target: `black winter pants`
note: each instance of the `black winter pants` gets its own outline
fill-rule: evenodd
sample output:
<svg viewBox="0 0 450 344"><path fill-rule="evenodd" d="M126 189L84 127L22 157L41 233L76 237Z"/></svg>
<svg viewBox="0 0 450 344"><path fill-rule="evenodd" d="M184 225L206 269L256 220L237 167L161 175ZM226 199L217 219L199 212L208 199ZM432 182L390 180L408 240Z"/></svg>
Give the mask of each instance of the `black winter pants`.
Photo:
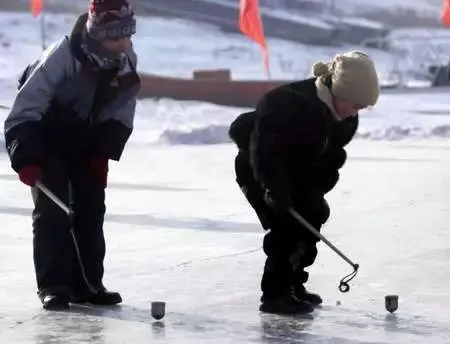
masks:
<svg viewBox="0 0 450 344"><path fill-rule="evenodd" d="M57 159L46 162L42 167L42 174L41 181L57 196L67 204L71 203L74 214L73 229L75 233L81 256L89 282L96 287L101 285L104 271L103 264L105 253L105 243L103 231L103 226L105 210L105 190L87 168L87 163L74 162L63 159ZM68 216L43 193L33 186L32 193L34 203L33 218L33 238L34 260L38 291L51 291L68 293L72 292L76 293L85 291L87 287L82 277L73 241L70 232L70 225Z"/></svg>
<svg viewBox="0 0 450 344"><path fill-rule="evenodd" d="M305 269L313 264L317 256L317 250L316 245L319 239L311 233L288 213L287 210L270 208L264 201L264 191L259 183L255 179L247 157L240 151L235 160L236 180L248 201L254 209L264 229L268 231L264 238L263 249L267 257L261 282L261 288L264 299L273 299L284 296L294 288L302 287L309 277ZM293 195L293 207L312 225L319 230L329 217L330 210L323 196L317 197L307 197L303 195Z"/></svg>

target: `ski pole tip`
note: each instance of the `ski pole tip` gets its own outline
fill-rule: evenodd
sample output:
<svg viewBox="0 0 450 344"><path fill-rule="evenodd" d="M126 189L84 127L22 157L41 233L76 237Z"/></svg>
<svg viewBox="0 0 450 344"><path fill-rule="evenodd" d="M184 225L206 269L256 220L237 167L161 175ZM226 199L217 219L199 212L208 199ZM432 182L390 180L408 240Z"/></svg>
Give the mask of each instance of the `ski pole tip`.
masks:
<svg viewBox="0 0 450 344"><path fill-rule="evenodd" d="M339 291L343 293L347 293L350 289L350 285L349 287L348 283L341 281L339 285Z"/></svg>

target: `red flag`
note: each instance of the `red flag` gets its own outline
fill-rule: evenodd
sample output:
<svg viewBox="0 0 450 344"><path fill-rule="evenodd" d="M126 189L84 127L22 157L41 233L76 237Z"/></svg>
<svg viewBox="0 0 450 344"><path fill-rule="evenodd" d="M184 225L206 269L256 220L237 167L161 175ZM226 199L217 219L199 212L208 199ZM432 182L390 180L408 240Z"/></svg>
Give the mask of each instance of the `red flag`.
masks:
<svg viewBox="0 0 450 344"><path fill-rule="evenodd" d="M446 26L450 26L450 0L444 0L443 11L442 9L441 19L441 23Z"/></svg>
<svg viewBox="0 0 450 344"><path fill-rule="evenodd" d="M246 35L251 39L257 42L261 47L263 51L264 60L264 64L268 74L270 75L269 66L269 59L268 48L266 42L262 23L260 14L259 5L259 0L240 0L240 8L239 27L242 33Z"/></svg>
<svg viewBox="0 0 450 344"><path fill-rule="evenodd" d="M31 1L30 6L31 12L34 17L37 17L42 12L43 8L43 0L29 0Z"/></svg>

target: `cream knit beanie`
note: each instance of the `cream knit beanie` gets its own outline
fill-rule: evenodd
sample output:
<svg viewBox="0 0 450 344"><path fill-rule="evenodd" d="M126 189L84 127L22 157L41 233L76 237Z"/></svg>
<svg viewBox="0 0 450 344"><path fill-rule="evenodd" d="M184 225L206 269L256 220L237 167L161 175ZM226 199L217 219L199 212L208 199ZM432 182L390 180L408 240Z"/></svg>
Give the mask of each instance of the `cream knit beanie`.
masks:
<svg viewBox="0 0 450 344"><path fill-rule="evenodd" d="M377 74L374 63L369 56L361 52L353 51L347 53L336 55L332 62L327 63L319 62L313 65L313 76L320 78L324 78L331 76L332 83L331 86L331 92L335 97L347 100L362 106L373 106L377 102L379 95L379 83Z"/></svg>

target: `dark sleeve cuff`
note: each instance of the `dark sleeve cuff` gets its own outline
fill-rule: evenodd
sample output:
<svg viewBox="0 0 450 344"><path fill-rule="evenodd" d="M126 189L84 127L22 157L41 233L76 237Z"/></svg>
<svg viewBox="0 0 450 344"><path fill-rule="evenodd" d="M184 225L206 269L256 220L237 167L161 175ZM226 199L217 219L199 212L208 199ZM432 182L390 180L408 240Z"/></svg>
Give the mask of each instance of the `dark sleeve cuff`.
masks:
<svg viewBox="0 0 450 344"><path fill-rule="evenodd" d="M132 129L127 127L120 122L115 120L111 120L106 122L97 124L94 130L94 138L92 150L92 155L95 157L104 158L118 161L122 154L126 144L132 132Z"/></svg>

